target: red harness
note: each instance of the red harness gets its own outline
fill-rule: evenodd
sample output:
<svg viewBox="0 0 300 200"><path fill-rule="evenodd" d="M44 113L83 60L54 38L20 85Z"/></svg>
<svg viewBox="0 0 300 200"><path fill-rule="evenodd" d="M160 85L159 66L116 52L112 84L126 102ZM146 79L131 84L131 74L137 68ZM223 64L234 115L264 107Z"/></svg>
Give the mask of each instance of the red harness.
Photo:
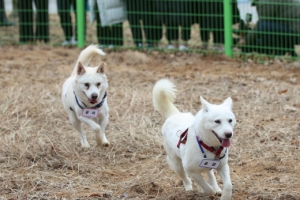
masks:
<svg viewBox="0 0 300 200"><path fill-rule="evenodd" d="M198 136L197 139L199 144L200 142L200 146L201 145L207 150L215 154L215 159L219 158L220 155L224 148L225 147L221 146L217 149L216 149L213 147L211 147L206 144L201 140L198 139ZM180 136L179 140L177 144L177 147L180 148L180 145L181 143L185 144L187 140L188 132L188 127ZM219 159L222 159L225 155L221 158ZM226 155L226 152L225 153Z"/></svg>
<svg viewBox="0 0 300 200"><path fill-rule="evenodd" d="M198 140L198 143L199 141L201 145L207 150L215 154L215 159L219 158L220 155L224 148L225 147L221 146L217 149L213 148L215 147L210 147L203 142L202 140Z"/></svg>
<svg viewBox="0 0 300 200"><path fill-rule="evenodd" d="M182 143L185 144L187 139L188 133L188 127L180 136L179 140L177 144L177 147L180 148L180 144Z"/></svg>

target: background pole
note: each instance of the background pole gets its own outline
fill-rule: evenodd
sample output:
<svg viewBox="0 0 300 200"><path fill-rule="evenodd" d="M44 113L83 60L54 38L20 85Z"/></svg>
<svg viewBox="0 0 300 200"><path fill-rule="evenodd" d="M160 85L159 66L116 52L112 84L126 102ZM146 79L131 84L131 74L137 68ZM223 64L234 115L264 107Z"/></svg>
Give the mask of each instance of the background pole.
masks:
<svg viewBox="0 0 300 200"><path fill-rule="evenodd" d="M232 40L233 42L232 33L232 9L231 0L224 0L224 19L225 31L224 29L225 35L225 54L230 57L233 57Z"/></svg>
<svg viewBox="0 0 300 200"><path fill-rule="evenodd" d="M77 15L76 13L77 21L77 44L78 48L79 48L83 47L85 42L85 38L84 33L85 33L84 29L85 25L84 17L85 13L85 4L84 6L85 1L83 0L76 0L76 9Z"/></svg>

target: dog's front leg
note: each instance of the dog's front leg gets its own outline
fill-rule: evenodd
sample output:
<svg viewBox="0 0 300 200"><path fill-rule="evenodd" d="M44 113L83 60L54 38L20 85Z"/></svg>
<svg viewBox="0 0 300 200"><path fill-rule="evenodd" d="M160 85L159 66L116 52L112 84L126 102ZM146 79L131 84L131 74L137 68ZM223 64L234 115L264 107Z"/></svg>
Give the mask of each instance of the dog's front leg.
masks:
<svg viewBox="0 0 300 200"><path fill-rule="evenodd" d="M201 191L202 194L209 195L214 195L216 192L205 180L199 172L193 172L195 171L191 172L191 171L187 173L193 178L191 179L193 179L200 185L202 190Z"/></svg>
<svg viewBox="0 0 300 200"><path fill-rule="evenodd" d="M228 164L227 164L222 167L223 168L218 169L218 172L223 182L223 190L222 195L220 199L221 200L230 200L232 195L232 185L230 177L230 172Z"/></svg>
<svg viewBox="0 0 300 200"><path fill-rule="evenodd" d="M214 174L214 171L212 170L210 170L207 172L208 176L208 182L214 189L219 195L220 193L221 195L222 191L218 185L217 182L216 178Z"/></svg>
<svg viewBox="0 0 300 200"><path fill-rule="evenodd" d="M98 145L102 145L106 147L110 146L109 145L109 144L104 134L104 132L102 132L100 125L96 123L96 122L91 119L81 116L79 116L79 120L86 124L94 131L96 136L97 142Z"/></svg>
<svg viewBox="0 0 300 200"><path fill-rule="evenodd" d="M70 121L74 128L78 131L80 136L81 146L85 148L89 148L90 146L86 138L86 134L85 133L82 129L81 124L81 122L73 112L68 112L69 117Z"/></svg>
<svg viewBox="0 0 300 200"><path fill-rule="evenodd" d="M97 135L96 133L96 139L97 143L99 146L102 145L106 147L110 146L109 145L109 143L106 137L105 132L106 127L108 123L108 117L105 117L101 119L99 123L100 125L101 130L101 134L99 136L99 134Z"/></svg>
<svg viewBox="0 0 300 200"><path fill-rule="evenodd" d="M90 146L87 140L85 132L83 131L80 123L77 123L72 125L76 128L74 129L77 129L80 135L81 146L84 148L89 148Z"/></svg>

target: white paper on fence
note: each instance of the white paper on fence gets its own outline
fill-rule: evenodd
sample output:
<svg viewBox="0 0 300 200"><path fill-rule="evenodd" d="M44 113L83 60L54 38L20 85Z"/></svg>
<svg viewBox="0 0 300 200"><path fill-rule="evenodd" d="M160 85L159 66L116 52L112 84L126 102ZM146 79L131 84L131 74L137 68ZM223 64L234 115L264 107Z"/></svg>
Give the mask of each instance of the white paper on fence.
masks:
<svg viewBox="0 0 300 200"><path fill-rule="evenodd" d="M126 20L127 18L125 5L124 0L97 0L99 7L101 23L101 26L107 26L122 22Z"/></svg>
<svg viewBox="0 0 300 200"><path fill-rule="evenodd" d="M98 8L101 21L101 26L108 26L125 21L126 20L127 20L126 10L126 6L125 5L124 0L89 0L89 4L91 9L90 14L90 21L92 24L95 19L95 13L93 8L94 8L96 2L97 2Z"/></svg>

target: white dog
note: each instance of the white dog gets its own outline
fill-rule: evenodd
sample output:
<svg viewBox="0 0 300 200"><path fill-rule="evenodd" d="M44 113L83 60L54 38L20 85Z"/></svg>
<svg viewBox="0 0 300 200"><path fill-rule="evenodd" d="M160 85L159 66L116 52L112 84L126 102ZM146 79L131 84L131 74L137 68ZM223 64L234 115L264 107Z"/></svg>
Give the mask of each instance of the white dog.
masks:
<svg viewBox="0 0 300 200"><path fill-rule="evenodd" d="M96 140L98 145L109 146L109 143L105 135L105 131L108 121L109 116L108 114L109 110L106 98L106 93L108 86L107 76L104 73L104 63L97 67L92 67L88 66L91 60L94 55L100 55L104 56L106 54L96 45L90 45L80 53L74 69L70 77L64 82L62 93L62 99L64 107L67 112L71 122L74 127L80 134L81 143L82 147L90 147L85 134L81 126L81 122L86 124L95 132Z"/></svg>
<svg viewBox="0 0 300 200"><path fill-rule="evenodd" d="M202 108L194 117L191 113L182 113L177 109L173 103L175 99L176 93L175 87L173 83L166 79L161 79L155 85L153 91L153 102L154 108L160 112L166 119L162 128L162 132L164 139L164 147L167 154L167 161L170 166L182 180L186 191L192 190L192 183L188 175L198 183L203 188L201 192L208 195L212 195L216 193L222 193L221 200L231 199L232 193L232 185L230 177L230 173L228 163L228 148L230 144L230 139L233 135L233 130L236 120L232 110L232 99L229 97L220 105L211 104L200 97ZM223 182L223 192L218 185L212 169L217 170ZM201 174L205 171L208 175L208 184Z"/></svg>

